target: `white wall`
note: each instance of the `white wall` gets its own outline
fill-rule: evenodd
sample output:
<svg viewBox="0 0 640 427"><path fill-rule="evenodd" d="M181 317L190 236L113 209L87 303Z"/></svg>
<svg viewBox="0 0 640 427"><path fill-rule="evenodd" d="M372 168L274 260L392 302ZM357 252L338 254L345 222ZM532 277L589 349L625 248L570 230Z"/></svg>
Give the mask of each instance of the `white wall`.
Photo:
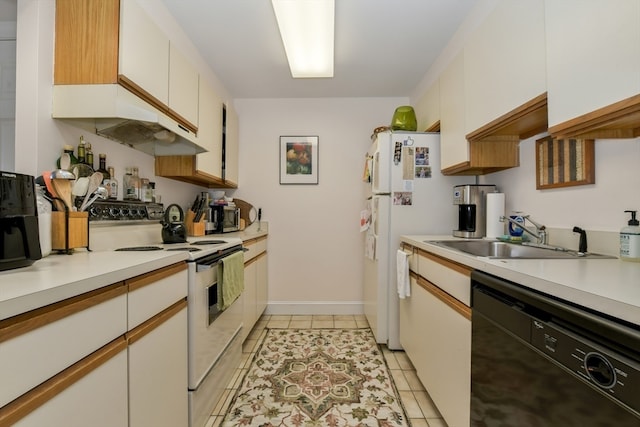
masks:
<svg viewBox="0 0 640 427"><path fill-rule="evenodd" d="M269 221L269 313L352 313L361 311L363 258L362 236L359 231L359 213L365 207L362 177L365 157L373 129L390 123L395 108L408 102L406 98L362 98L358 99L248 99L236 100L235 105L240 117L240 187L233 195L263 209L263 220ZM279 137L288 135L319 135L319 185L279 185Z"/></svg>
<svg viewBox="0 0 640 427"><path fill-rule="evenodd" d="M517 210L530 214L532 218L550 227L572 229L574 225L589 230L617 232L625 225L629 214L624 214L625 210L640 210L640 139L616 140L595 140L595 184L540 190L536 190L535 151L536 137L520 142L520 167L484 176L481 181L498 185L500 190L506 194L506 211Z"/></svg>

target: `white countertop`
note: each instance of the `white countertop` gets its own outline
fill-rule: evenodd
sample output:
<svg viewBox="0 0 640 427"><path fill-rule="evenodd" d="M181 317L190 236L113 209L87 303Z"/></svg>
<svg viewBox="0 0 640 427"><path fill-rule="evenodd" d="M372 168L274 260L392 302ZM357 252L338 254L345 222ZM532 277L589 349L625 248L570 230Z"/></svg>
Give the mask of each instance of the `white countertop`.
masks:
<svg viewBox="0 0 640 427"><path fill-rule="evenodd" d="M479 257L462 253L455 250L427 243L426 241L455 239L450 236L411 235L401 236L401 240L414 246L476 269L520 284L527 287L632 323L640 327L640 263L627 262L616 259L516 259L510 260Z"/></svg>
<svg viewBox="0 0 640 427"><path fill-rule="evenodd" d="M53 254L37 261L32 266L4 271L0 271L0 320L4 319L93 290L188 259L188 253L181 251L150 251L118 252L111 249L102 248L91 252L80 249L69 255ZM268 225L263 221L259 232L256 223L241 232L209 235L188 238L189 242L218 238L238 238L244 241L268 234ZM154 231L158 236L160 231Z"/></svg>
<svg viewBox="0 0 640 427"><path fill-rule="evenodd" d="M187 252L175 251L126 252L107 251L88 252L77 251L69 255L53 254L37 261L32 266L0 272L0 320L118 282L175 263L186 260L188 256Z"/></svg>

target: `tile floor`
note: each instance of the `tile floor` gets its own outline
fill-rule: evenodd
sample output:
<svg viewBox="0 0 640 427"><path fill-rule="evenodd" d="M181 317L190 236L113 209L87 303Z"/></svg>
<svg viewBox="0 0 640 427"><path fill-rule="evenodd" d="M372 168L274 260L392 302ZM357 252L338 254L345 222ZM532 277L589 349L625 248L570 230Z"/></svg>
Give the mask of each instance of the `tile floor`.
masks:
<svg viewBox="0 0 640 427"><path fill-rule="evenodd" d="M207 423L205 427L215 427L219 426L243 377L249 366L254 354L266 332L265 328L356 328L369 327L364 315L310 315L306 316L300 315L264 315L259 320L243 345L243 353L239 366ZM419 380L411 363L403 351L391 351L383 346L383 354L391 371L395 384L412 427L448 427Z"/></svg>

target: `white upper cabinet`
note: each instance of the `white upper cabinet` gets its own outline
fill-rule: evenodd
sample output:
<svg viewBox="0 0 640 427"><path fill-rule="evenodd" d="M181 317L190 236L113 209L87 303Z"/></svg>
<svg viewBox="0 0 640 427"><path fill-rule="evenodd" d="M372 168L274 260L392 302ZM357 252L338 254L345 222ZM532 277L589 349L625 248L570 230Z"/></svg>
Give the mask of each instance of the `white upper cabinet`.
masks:
<svg viewBox="0 0 640 427"><path fill-rule="evenodd" d="M216 177L222 179L222 109L223 105L222 101L217 94L204 79L200 83L199 129L198 134L198 144L209 151L197 155L197 170Z"/></svg>
<svg viewBox="0 0 640 427"><path fill-rule="evenodd" d="M461 51L440 76L440 106L441 128L441 170L469 161L469 149L466 137L465 111L464 56Z"/></svg>
<svg viewBox="0 0 640 427"><path fill-rule="evenodd" d="M239 167L239 122L237 112L228 102L226 105L225 148L225 169L224 180L230 184L238 185Z"/></svg>
<svg viewBox="0 0 640 427"><path fill-rule="evenodd" d="M545 52L545 27L544 0L502 0L471 36L464 49L464 71L466 108L466 127L469 133L506 114L546 91ZM566 14L561 16L565 30L573 20Z"/></svg>
<svg viewBox="0 0 640 427"><path fill-rule="evenodd" d="M135 0L120 0L120 7L119 69L118 73L130 80L162 104L169 105L169 39L165 34L149 17Z"/></svg>
<svg viewBox="0 0 640 427"><path fill-rule="evenodd" d="M199 122L198 117L199 81L199 74L197 70L172 43L170 44L169 59L169 94L168 105L170 109L197 127Z"/></svg>
<svg viewBox="0 0 640 427"><path fill-rule="evenodd" d="M548 105L550 130L555 126L636 95L640 94L640 0L548 0L545 2Z"/></svg>
<svg viewBox="0 0 640 427"><path fill-rule="evenodd" d="M432 130L436 127L437 129L440 119L440 92L439 81L435 81L417 102L415 108L419 131Z"/></svg>

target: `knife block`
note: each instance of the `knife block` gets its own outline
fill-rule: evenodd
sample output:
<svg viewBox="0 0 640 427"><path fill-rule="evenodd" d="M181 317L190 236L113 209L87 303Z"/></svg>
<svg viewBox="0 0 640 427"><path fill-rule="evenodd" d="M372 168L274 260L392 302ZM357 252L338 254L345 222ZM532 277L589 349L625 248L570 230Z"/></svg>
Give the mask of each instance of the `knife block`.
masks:
<svg viewBox="0 0 640 427"><path fill-rule="evenodd" d="M205 236L205 218L204 214L199 222L194 222L195 214L192 210L188 210L186 216L185 223L187 231L187 235L192 237Z"/></svg>

